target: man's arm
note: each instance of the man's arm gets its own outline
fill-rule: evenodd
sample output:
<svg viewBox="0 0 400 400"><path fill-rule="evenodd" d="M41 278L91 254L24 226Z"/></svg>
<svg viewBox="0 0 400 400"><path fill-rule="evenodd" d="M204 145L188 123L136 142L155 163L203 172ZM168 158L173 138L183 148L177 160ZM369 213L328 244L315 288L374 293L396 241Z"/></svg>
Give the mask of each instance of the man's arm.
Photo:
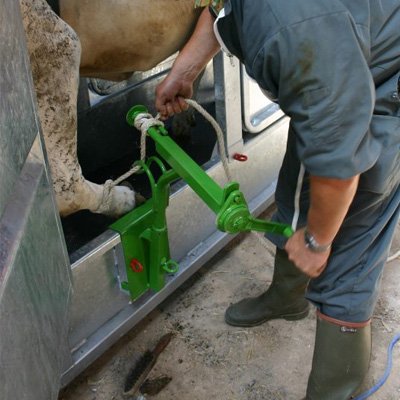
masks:
<svg viewBox="0 0 400 400"><path fill-rule="evenodd" d="M313 176L310 177L310 206L307 221L307 227L299 230L288 240L285 248L289 255L289 259L295 263L298 268L311 277L316 277L320 275L324 269L330 254L330 248L321 253L313 251L306 246L304 235L305 228L311 234L320 245L327 245L331 244L337 234L351 204L357 189L359 179L359 175L346 179L339 179L325 178Z"/></svg>
<svg viewBox="0 0 400 400"><path fill-rule="evenodd" d="M254 64L256 78L263 80L264 87L279 87L279 103L282 109L291 119L291 127L296 139L296 153L311 178L310 207L307 217L307 230L320 245L329 245L335 237L341 226L354 197L358 185L359 175L372 167L381 151L369 129L374 109L375 95L374 84L369 66L354 30L354 26L348 12L344 11L305 20L301 23L288 26L266 42L262 50L259 64ZM286 247L290 259L304 272L314 278L321 274L330 255L330 248L321 253L313 251L312 240L307 248L304 238L304 229L300 229L288 241ZM320 34L325 37L322 41Z"/></svg>
<svg viewBox="0 0 400 400"><path fill-rule="evenodd" d="M176 59L170 72L166 78L156 89L156 108L164 119L168 117L187 109L187 105L183 98L190 98L193 94L193 82L208 63L220 49L220 45L215 37L213 29L214 18L206 7L201 14L193 34Z"/></svg>

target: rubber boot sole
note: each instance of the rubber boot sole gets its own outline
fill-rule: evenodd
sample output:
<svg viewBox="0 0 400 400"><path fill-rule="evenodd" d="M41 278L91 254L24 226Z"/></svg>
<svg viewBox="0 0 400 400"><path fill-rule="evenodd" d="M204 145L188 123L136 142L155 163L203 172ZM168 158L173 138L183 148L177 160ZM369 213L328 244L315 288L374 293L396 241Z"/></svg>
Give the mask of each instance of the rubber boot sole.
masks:
<svg viewBox="0 0 400 400"><path fill-rule="evenodd" d="M308 306L306 309L298 313L278 314L280 315L273 316L275 315L270 315L263 319L252 322L243 322L243 323L231 320L225 314L225 321L228 325L240 327L252 327L260 325L270 320L277 319L283 319L288 321L292 321L299 320L306 318L308 316L310 307Z"/></svg>

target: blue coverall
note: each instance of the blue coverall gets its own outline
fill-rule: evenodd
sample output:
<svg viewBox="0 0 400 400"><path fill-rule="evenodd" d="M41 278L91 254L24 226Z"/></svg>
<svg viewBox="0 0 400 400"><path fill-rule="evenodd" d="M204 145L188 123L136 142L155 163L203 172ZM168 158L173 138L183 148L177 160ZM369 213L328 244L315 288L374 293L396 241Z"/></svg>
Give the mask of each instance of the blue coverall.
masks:
<svg viewBox="0 0 400 400"><path fill-rule="evenodd" d="M358 189L349 211L334 241L327 267L319 277L310 281L307 296L323 314L343 321L360 322L369 320L372 315L384 266L400 211L400 101L397 89L400 76L400 1L395 0L225 0L223 9L219 14L215 24L216 36L225 50L239 58L244 64L248 73L264 91L279 102L281 108L291 119L286 153L278 180L276 195L277 212L274 218L297 228L305 226L309 201L309 175L343 179L361 174ZM280 238L268 236L278 247L283 248L284 243ZM296 203L296 193L300 194Z"/></svg>

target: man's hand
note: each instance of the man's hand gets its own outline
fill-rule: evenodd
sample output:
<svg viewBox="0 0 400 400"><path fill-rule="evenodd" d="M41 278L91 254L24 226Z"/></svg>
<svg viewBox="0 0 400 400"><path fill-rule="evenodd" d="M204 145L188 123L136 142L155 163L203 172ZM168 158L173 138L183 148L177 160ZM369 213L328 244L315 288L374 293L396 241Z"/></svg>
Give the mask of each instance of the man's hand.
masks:
<svg viewBox="0 0 400 400"><path fill-rule="evenodd" d="M322 253L316 253L307 248L304 238L304 234L305 228L302 228L294 233L289 239L286 244L285 249L287 251L289 259L304 273L312 278L318 277L325 269L330 253L330 249Z"/></svg>
<svg viewBox="0 0 400 400"><path fill-rule="evenodd" d="M329 178L310 175L310 206L307 217L307 226L309 231L320 244L324 245L333 241L342 224L349 207L353 200L358 185L359 175L345 179ZM304 234L305 228L298 230L287 242L285 248L291 261L304 273L313 278L318 277L324 270L330 254L330 249L325 252L319 253L311 251L306 245Z"/></svg>
<svg viewBox="0 0 400 400"><path fill-rule="evenodd" d="M159 84L156 89L156 107L160 114L161 119L165 119L183 111L187 110L188 106L184 98L191 98L193 94L193 82L189 80L187 81L180 76L176 76L172 71L164 81Z"/></svg>
<svg viewBox="0 0 400 400"><path fill-rule="evenodd" d="M163 120L188 108L185 98L191 98L193 94L193 83L208 63L221 48L214 34L213 28L214 18L206 7L202 12L193 34L176 59L168 76L156 89L156 107Z"/></svg>

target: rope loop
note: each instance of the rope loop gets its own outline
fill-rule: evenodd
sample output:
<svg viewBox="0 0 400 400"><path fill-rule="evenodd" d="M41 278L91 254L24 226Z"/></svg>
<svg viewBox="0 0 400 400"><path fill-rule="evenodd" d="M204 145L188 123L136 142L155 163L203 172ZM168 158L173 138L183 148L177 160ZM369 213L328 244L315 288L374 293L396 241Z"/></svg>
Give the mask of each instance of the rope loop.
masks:
<svg viewBox="0 0 400 400"><path fill-rule="evenodd" d="M215 119L200 105L195 101L191 99L185 99L188 105L192 106L197 111L210 123L216 132L219 152L227 180L231 181L232 179L228 164L228 158L225 151L225 144L224 135L221 128ZM160 114L158 114L154 117L148 113L141 113L136 116L134 123L135 128L141 131L140 152L140 160L145 162L146 154L146 139L148 128L156 126L164 126L164 123L160 119ZM130 170L115 180L107 180L104 184L102 198L99 206L96 212L101 213L106 213L110 208L112 197L111 192L113 188L141 169L140 166L134 165Z"/></svg>
<svg viewBox="0 0 400 400"><path fill-rule="evenodd" d="M110 210L110 206L112 197L111 192L112 189L115 185L113 180L109 179L110 180L106 180L106 181L103 185L102 199L101 200L99 206L96 210L96 213L100 213L101 214L106 213Z"/></svg>
<svg viewBox="0 0 400 400"><path fill-rule="evenodd" d="M159 118L159 114L154 118L151 114L147 113L141 113L136 116L134 123L135 128L142 132L143 133L147 134L147 132L150 127L157 126L164 126L164 124Z"/></svg>

